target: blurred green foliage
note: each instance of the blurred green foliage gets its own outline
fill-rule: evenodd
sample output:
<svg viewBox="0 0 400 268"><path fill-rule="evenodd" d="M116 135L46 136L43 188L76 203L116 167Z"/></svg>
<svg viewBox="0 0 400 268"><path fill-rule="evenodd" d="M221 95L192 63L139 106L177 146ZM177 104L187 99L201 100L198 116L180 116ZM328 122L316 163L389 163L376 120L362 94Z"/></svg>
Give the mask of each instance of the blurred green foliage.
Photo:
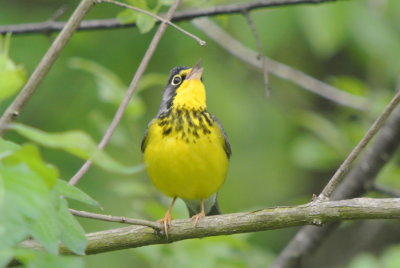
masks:
<svg viewBox="0 0 400 268"><path fill-rule="evenodd" d="M3 267L14 257L29 267L41 267L40 263L57 259L50 255L57 255L60 242L73 252L80 255L84 254L87 243L84 230L73 216L69 213L67 201L61 197L72 198L92 205L97 203L80 190L58 179L59 174L55 167L44 162L37 147L31 144L20 146L14 143L0 139L0 215L0 267ZM39 242L50 254L45 254L25 249L19 245L22 241L32 238ZM71 263L70 258L59 258L61 262Z"/></svg>
<svg viewBox="0 0 400 268"><path fill-rule="evenodd" d="M169 200L154 189L143 172L132 175L122 171L141 164L140 142L147 123L156 113L169 70L176 65L192 65L201 57L205 68L204 81L207 89L208 109L219 118L228 134L233 151L228 178L219 195L222 209L225 213L250 210L277 205L293 205L308 201L313 193L318 193L340 163L393 95L400 68L400 0L359 0L255 10L251 13L263 42L266 55L346 91L368 98L372 102L369 111L358 111L343 107L307 92L292 83L271 77L272 97L264 98L262 78L259 73L222 49L186 21L178 24L206 40L208 45L203 47L174 29L168 29L157 50L122 121L107 148L107 154L99 153L95 146L108 126L147 47L155 30L153 18L108 4L99 4L88 14L87 19L117 18L122 22L137 22L139 28L90 31L76 33L18 120L25 125L15 125L0 142L0 242L0 267L14 255L29 267L70 267L83 267L82 259L28 251L17 247L20 241L33 235L51 253L57 252L56 242L61 241L72 250L81 254L85 244L82 229L68 212L66 201L60 195L92 205L98 203L76 188L71 188L59 180L71 178L82 164L82 159L97 155L99 159L79 184L80 188L102 204L107 214L156 219L163 216ZM294 230L278 230L246 235L201 239L85 257L86 267L266 267L290 238ZM26 80L26 72L32 72L56 35L36 35L4 36L0 39L0 111L4 110ZM16 0L3 2L0 9L0 25L45 21L64 3L70 8L59 20L66 20L79 1ZM240 41L251 48L255 48L255 41L245 19L240 15L220 15L215 20ZM389 248L378 257L367 253L355 257L347 267L398 267L398 248ZM172 0L127 0L126 3L152 11L165 12ZM392 162L379 177L379 183L400 188L398 180L399 166ZM86 232L108 229L121 226L117 224L79 219ZM234 2L224 0L183 1L182 9L207 7ZM179 201L173 214L176 218L187 217L184 204ZM71 206L78 209L93 209L85 205L69 200ZM27 139L36 143L26 144Z"/></svg>
<svg viewBox="0 0 400 268"><path fill-rule="evenodd" d="M98 149L97 145L86 133L79 131L70 131L59 133L48 133L22 124L12 123L8 128L14 130L23 136L39 144L52 148L64 150L69 153L85 160L90 159L101 168L113 172L125 174L134 174L143 169L142 165L130 167L124 166L117 162L102 150Z"/></svg>
<svg viewBox="0 0 400 268"><path fill-rule="evenodd" d="M371 254L365 253L361 254L354 258L351 262L346 268L373 268L377 267L386 268L395 268L400 266L400 246L392 246L387 249L383 252L382 256L378 257Z"/></svg>
<svg viewBox="0 0 400 268"><path fill-rule="evenodd" d="M24 69L20 66L15 64L9 56L10 43L11 37L11 33L4 36L0 35L0 96L0 101L9 97L16 93L26 80L26 73Z"/></svg>

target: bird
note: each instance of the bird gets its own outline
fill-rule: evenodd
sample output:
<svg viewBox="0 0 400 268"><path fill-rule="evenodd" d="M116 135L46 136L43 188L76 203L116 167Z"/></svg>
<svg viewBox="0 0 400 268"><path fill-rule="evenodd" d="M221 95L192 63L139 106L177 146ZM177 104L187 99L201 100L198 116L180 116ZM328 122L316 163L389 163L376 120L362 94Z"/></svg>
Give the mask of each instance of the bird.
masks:
<svg viewBox="0 0 400 268"><path fill-rule="evenodd" d="M171 212L177 198L181 198L186 204L195 227L199 220L206 216L221 214L218 204L217 193L225 180L229 164L229 160L232 153L228 138L221 124L216 117L207 111L206 100L206 93L202 77L203 69L199 60L194 67L179 66L172 69L163 93L159 110L156 116L149 123L142 140L141 147L144 157L144 161L149 178L156 188L164 194L172 198L170 205L164 217L158 221L164 226L164 232L168 235L168 227L172 220Z"/></svg>

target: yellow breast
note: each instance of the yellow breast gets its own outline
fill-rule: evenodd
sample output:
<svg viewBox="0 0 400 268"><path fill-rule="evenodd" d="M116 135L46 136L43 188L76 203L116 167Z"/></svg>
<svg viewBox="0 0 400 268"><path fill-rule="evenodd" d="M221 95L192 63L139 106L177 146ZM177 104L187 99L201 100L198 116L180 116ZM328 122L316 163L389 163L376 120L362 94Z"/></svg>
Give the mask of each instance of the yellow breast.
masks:
<svg viewBox="0 0 400 268"><path fill-rule="evenodd" d="M191 200L197 199L203 200L218 191L225 179L228 166L228 157L224 147L224 138L220 128L212 118L206 111L196 110L191 110L183 108L175 108L162 114L150 124L146 140L146 148L144 154L144 159L148 173L154 185L163 193L171 197L178 197Z"/></svg>

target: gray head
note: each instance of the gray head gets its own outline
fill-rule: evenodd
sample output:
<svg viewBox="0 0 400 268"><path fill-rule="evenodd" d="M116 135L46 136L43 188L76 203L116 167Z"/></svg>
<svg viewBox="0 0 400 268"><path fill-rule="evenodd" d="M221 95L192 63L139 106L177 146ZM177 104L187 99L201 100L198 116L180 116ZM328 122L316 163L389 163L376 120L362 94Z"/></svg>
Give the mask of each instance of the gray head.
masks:
<svg viewBox="0 0 400 268"><path fill-rule="evenodd" d="M159 111L159 114L167 110L172 106L173 98L175 97L177 88L179 87L186 78L188 74L188 69L189 71L190 67L182 66L177 66L179 67L174 67L171 71L165 89L163 93L162 99Z"/></svg>

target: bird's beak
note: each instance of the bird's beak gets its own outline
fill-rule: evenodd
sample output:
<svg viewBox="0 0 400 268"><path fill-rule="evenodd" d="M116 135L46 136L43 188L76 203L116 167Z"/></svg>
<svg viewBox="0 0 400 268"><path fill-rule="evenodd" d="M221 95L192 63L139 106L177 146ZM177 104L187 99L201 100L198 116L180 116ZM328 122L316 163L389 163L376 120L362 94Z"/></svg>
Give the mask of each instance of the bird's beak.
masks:
<svg viewBox="0 0 400 268"><path fill-rule="evenodd" d="M200 80L202 76L203 70L202 66L201 68L201 63L202 62L198 61L195 66L194 66L189 74L186 79L189 80L196 80L196 79Z"/></svg>

